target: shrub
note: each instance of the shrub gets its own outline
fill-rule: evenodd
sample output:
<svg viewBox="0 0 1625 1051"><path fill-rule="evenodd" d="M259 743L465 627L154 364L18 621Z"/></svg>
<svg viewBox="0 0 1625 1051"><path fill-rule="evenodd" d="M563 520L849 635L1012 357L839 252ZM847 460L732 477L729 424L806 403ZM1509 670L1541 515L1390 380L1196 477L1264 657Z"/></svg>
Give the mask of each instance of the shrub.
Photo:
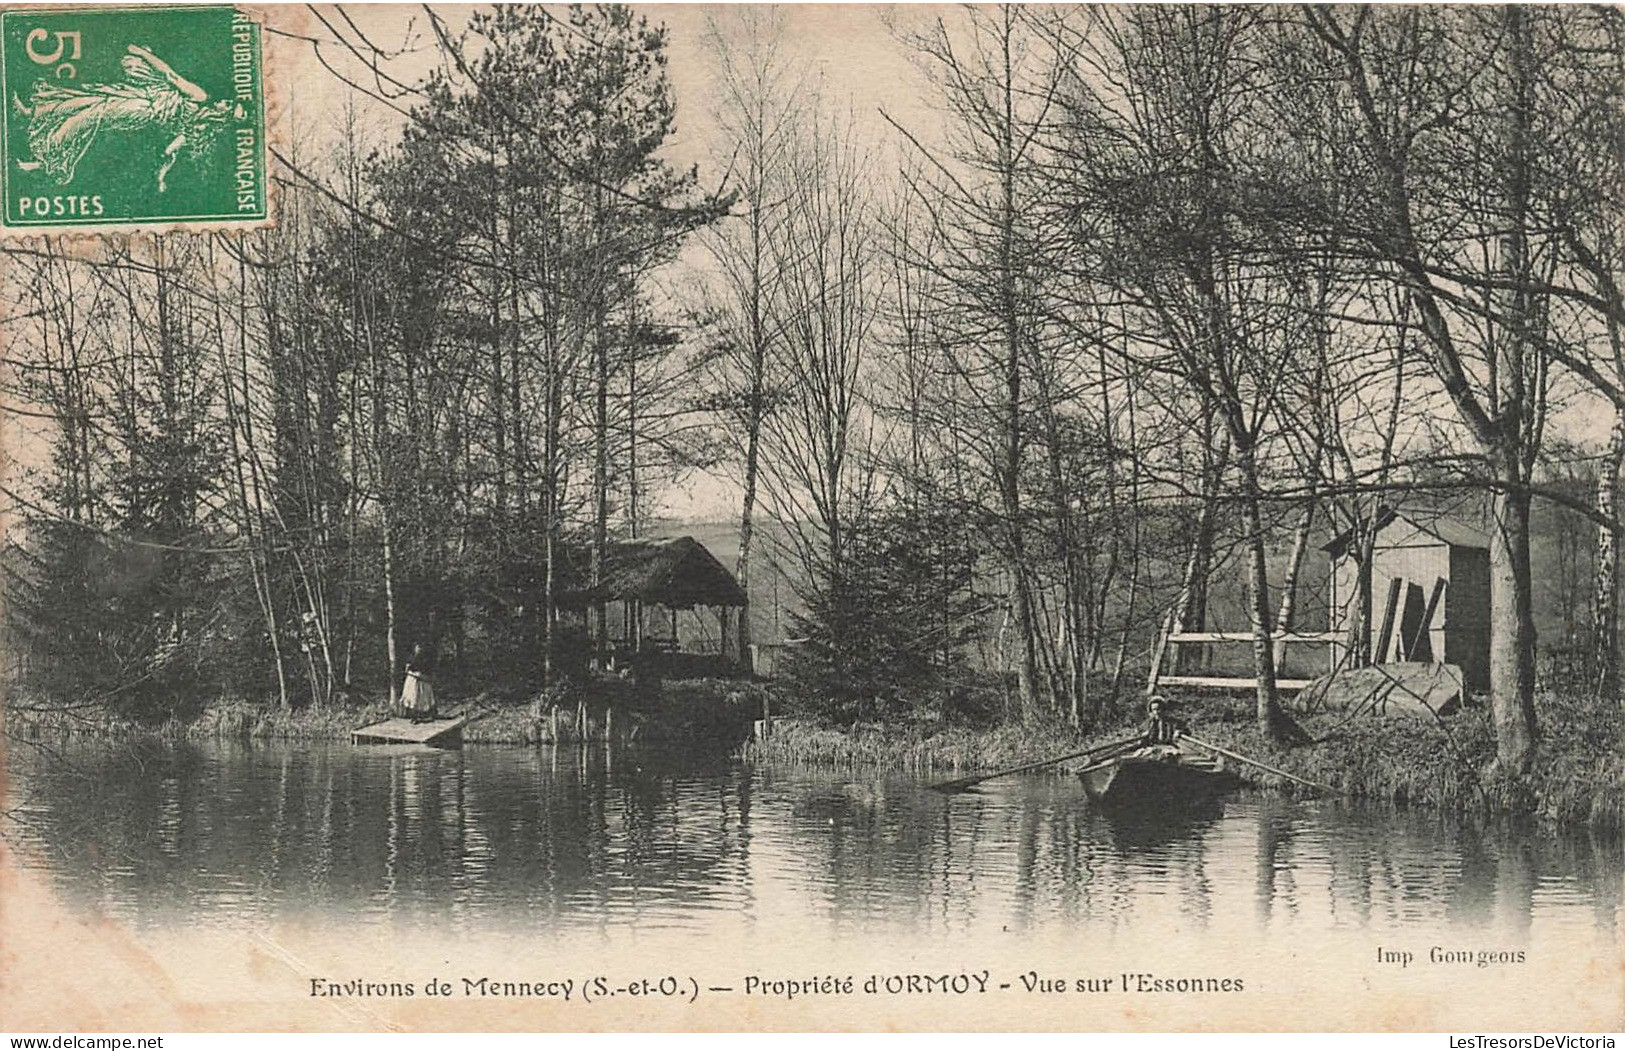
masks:
<svg viewBox="0 0 1625 1051"><path fill-rule="evenodd" d="M814 567L804 613L793 621L806 640L787 660L787 673L813 714L836 725L981 712L988 706L985 685L969 674L963 652L972 627L969 586L973 556L963 534L944 513L898 508L872 514L851 529L838 566L824 562Z"/></svg>

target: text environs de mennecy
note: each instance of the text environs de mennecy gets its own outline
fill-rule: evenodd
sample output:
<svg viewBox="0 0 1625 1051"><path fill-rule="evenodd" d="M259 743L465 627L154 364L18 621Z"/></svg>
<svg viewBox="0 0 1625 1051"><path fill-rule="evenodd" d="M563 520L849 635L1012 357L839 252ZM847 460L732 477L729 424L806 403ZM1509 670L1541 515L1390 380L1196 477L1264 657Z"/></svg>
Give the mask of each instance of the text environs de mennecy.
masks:
<svg viewBox="0 0 1625 1051"><path fill-rule="evenodd" d="M578 986L574 979L500 980L487 977L461 977L451 980L432 978L422 982L404 981L374 981L359 979L337 981L324 978L310 978L310 996L342 998L411 998L420 996L461 997L555 998L569 1001L575 996Z"/></svg>

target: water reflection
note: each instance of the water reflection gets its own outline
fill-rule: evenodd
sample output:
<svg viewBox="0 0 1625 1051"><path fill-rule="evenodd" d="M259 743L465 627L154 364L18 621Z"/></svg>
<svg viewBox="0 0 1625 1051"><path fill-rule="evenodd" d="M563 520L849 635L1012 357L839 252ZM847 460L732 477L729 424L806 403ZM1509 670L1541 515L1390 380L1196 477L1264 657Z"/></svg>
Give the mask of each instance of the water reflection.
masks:
<svg viewBox="0 0 1625 1051"><path fill-rule="evenodd" d="M1171 819L1107 817L1091 810L1075 783L1058 779L1010 779L958 797L942 797L909 778L596 750L471 747L463 751L135 743L80 743L54 754L15 744L8 755L14 813L7 832L73 902L136 923L232 923L340 912L391 922L567 929L750 929L762 920L837 935L880 926L923 934L1084 926L1111 931L1151 922L1195 932L1240 921L1254 929L1479 927L1516 938L1538 921L1615 930L1620 918L1622 861L1618 842L1431 815L1257 796L1234 797Z"/></svg>

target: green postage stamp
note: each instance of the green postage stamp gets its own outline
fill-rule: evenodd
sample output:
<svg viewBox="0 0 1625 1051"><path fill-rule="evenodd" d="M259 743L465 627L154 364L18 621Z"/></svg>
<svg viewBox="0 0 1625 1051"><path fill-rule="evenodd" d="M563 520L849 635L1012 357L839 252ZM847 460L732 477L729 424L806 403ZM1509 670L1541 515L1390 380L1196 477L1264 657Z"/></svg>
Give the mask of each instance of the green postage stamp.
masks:
<svg viewBox="0 0 1625 1051"><path fill-rule="evenodd" d="M3 156L4 228L18 231L180 224L263 224L268 218L264 97L260 24L234 7L154 7L25 9L0 12L0 85L3 89Z"/></svg>

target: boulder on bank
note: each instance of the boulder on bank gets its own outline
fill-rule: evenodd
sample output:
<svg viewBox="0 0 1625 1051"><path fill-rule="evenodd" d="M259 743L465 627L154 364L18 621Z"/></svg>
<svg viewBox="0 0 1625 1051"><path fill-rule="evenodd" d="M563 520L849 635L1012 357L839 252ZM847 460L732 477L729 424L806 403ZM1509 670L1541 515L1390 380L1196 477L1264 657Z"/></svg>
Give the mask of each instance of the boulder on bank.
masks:
<svg viewBox="0 0 1625 1051"><path fill-rule="evenodd" d="M1336 712L1379 715L1402 714L1427 719L1452 713L1460 707L1465 696L1463 669L1457 665L1427 662L1401 662L1340 671L1318 678L1298 693L1290 705L1298 713Z"/></svg>

